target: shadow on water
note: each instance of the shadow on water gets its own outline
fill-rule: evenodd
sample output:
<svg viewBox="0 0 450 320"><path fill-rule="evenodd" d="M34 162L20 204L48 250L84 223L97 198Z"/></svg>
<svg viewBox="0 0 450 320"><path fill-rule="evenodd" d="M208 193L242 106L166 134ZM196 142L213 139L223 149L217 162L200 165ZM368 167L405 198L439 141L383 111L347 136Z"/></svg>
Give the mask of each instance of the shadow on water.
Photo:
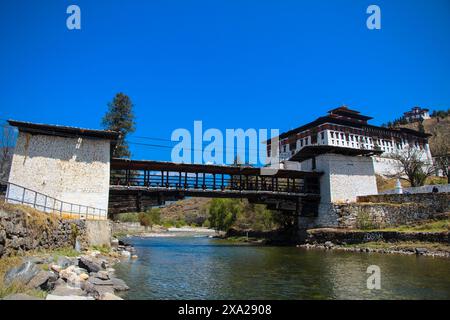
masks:
<svg viewBox="0 0 450 320"><path fill-rule="evenodd" d="M450 299L450 260L426 257L325 251L300 249L293 247L279 247L244 245L234 245L217 239L186 237L173 237L171 238L136 238L128 239L136 248L139 259L120 263L116 267L117 275L128 283L131 289L124 297L130 299ZM366 284L368 275L366 271L369 265L378 265L381 270L381 290L368 290Z"/></svg>

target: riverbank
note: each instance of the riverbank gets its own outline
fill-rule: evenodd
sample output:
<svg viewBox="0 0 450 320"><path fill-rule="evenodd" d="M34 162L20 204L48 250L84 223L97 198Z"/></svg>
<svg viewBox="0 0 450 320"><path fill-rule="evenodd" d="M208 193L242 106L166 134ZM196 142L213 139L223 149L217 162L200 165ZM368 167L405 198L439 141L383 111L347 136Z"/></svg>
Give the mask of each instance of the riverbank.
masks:
<svg viewBox="0 0 450 320"><path fill-rule="evenodd" d="M450 245L438 243L422 242L415 242L401 241L394 243L389 243L381 241L374 241L358 244L335 244L331 242L327 242L322 244L308 244L297 245L298 248L325 250L330 250L350 252L360 252L373 253L392 254L417 255L435 257L450 258Z"/></svg>
<svg viewBox="0 0 450 320"><path fill-rule="evenodd" d="M134 249L130 246L117 243L112 249L104 247L92 248L82 253L72 249L60 249L51 251L28 253L23 256L13 256L0 258L0 299L9 300L111 300L122 300L119 294L130 289L125 282L116 276L114 266L119 262L138 257L133 255Z"/></svg>

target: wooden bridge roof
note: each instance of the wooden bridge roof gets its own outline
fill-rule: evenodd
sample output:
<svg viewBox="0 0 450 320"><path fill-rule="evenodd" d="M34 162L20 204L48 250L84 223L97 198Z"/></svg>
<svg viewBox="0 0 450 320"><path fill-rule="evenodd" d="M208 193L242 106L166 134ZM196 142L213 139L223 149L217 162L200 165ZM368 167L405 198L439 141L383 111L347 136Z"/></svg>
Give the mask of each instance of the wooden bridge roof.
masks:
<svg viewBox="0 0 450 320"><path fill-rule="evenodd" d="M263 174L260 167L238 166L215 165L197 164L191 164L145 160L135 160L116 158L111 159L111 170L139 170L162 171L187 172L192 173L220 174L235 175L257 175L262 176L266 175L281 178L297 178L318 177L322 175L322 172L313 172L292 170L280 169L274 174Z"/></svg>

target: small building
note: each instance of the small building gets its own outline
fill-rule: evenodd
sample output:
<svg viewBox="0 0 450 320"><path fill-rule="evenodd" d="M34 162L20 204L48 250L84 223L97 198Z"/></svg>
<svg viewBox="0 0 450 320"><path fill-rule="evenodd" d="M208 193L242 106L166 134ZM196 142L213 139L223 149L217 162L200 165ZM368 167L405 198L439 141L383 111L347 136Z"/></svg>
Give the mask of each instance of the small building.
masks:
<svg viewBox="0 0 450 320"><path fill-rule="evenodd" d="M38 192L66 203L80 205L91 208L99 209L106 215L108 204L111 150L115 146L120 135L118 132L87 129L72 127L24 122L9 120L9 125L17 127L19 131L15 148L8 182ZM8 198L19 202L29 195L19 187L9 190ZM25 199L25 202L36 201L36 194L34 199ZM61 204L61 211L69 211L68 207L63 209Z"/></svg>
<svg viewBox="0 0 450 320"><path fill-rule="evenodd" d="M423 120L428 119L430 118L429 111L429 109L417 107L413 107L410 111L404 112L403 118L409 123L415 122Z"/></svg>

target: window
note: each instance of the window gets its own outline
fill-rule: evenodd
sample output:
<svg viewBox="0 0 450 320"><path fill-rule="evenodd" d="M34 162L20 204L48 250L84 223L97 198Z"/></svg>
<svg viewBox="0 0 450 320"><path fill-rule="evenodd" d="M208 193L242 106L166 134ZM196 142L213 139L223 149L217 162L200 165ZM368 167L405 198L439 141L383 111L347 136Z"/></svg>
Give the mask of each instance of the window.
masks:
<svg viewBox="0 0 450 320"><path fill-rule="evenodd" d="M334 132L331 132L331 137L333 140L334 136Z"/></svg>
<svg viewBox="0 0 450 320"><path fill-rule="evenodd" d="M324 137L324 132L322 130L321 134L321 138L323 141Z"/></svg>
<svg viewBox="0 0 450 320"><path fill-rule="evenodd" d="M300 147L303 147L303 139L300 139Z"/></svg>

